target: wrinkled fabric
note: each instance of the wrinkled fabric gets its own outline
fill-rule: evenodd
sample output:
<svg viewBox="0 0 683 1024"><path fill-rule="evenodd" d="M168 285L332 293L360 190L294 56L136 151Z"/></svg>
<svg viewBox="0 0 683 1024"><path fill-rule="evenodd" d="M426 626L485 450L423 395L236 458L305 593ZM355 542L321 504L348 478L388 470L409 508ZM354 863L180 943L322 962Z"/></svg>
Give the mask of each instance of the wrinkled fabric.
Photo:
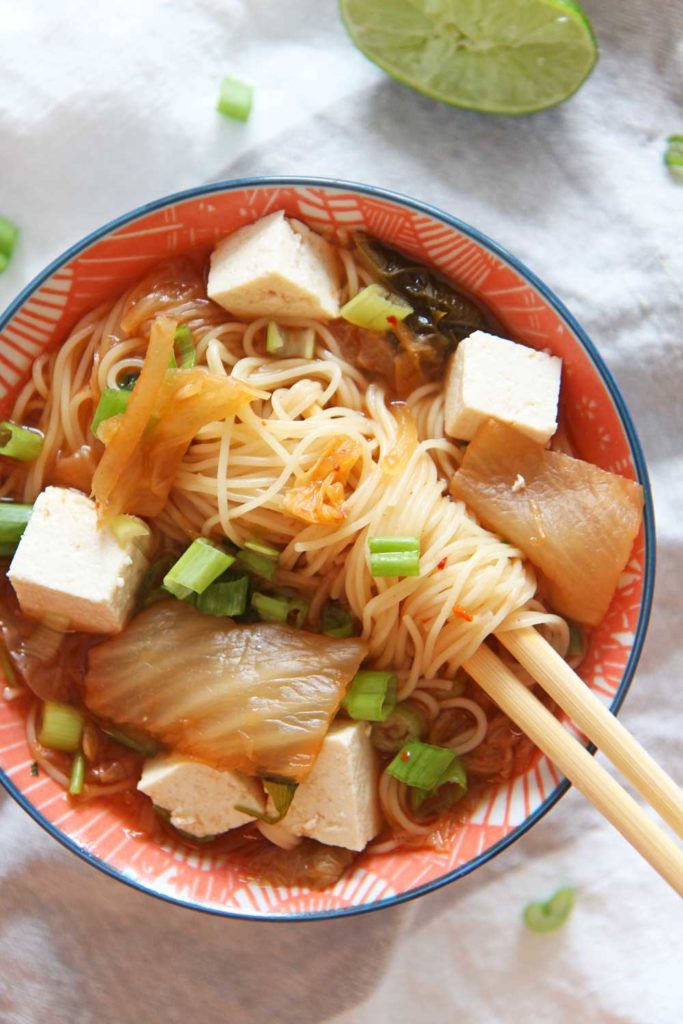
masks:
<svg viewBox="0 0 683 1024"><path fill-rule="evenodd" d="M440 206L498 239L557 291L597 344L624 393L648 458L657 513L659 564L651 628L622 720L662 764L681 779L683 558L683 340L681 336L683 186L674 184L663 166L664 138L683 131L683 6L668 0L586 0L603 52L588 84L565 106L528 118L492 118L439 105L390 80L352 48L331 0L121 0L106 6L83 0L0 0L0 212L21 224L22 238L10 270L0 277L0 308L58 252L111 217L165 193L214 179L260 174L303 174L341 177L393 188ZM401 907L353 919L296 925L234 922L185 911L137 893L84 865L40 830L4 792L0 796L0 1023L5 1024L127 1024L166 1021L374 1024L378 1021L568 1024L678 1024L683 1016L683 914L681 902L579 795L572 791L540 824L503 855L452 886ZM553 935L531 935L521 923L524 905L566 884L577 887L576 909L564 928ZM247 125L232 124L214 112L219 79L228 73L256 84L253 116Z"/></svg>

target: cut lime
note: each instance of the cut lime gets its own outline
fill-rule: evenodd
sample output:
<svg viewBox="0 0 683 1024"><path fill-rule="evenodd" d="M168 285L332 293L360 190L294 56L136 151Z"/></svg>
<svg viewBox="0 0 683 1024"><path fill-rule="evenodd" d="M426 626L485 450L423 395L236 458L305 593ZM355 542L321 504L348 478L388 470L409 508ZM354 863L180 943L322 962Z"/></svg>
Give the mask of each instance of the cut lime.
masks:
<svg viewBox="0 0 683 1024"><path fill-rule="evenodd" d="M355 45L369 58L398 80L445 103L484 112L504 114L521 114L535 112L560 103L573 94L589 75L597 60L597 46L589 19L575 0L340 0L341 13Z"/></svg>

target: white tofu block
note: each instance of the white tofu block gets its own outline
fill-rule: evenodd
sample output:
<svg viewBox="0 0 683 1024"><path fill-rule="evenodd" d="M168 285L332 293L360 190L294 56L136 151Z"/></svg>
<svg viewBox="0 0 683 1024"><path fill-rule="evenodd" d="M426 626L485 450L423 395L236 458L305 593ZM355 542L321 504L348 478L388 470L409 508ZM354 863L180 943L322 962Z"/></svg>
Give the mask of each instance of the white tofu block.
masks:
<svg viewBox="0 0 683 1024"><path fill-rule="evenodd" d="M8 574L23 612L34 619L55 623L56 628L81 632L109 634L121 631L133 609L137 589L149 564L147 557L149 538L137 538L122 547L110 528L99 529L95 503L82 493L64 488L49 487L37 497L31 517L11 563Z"/></svg>
<svg viewBox="0 0 683 1024"><path fill-rule="evenodd" d="M379 833L382 824L378 793L378 770L375 752L370 740L370 728L366 722L343 721L333 723L325 739L311 773L298 787L282 826L293 835L310 837L322 843L360 851Z"/></svg>
<svg viewBox="0 0 683 1024"><path fill-rule="evenodd" d="M336 255L326 241L312 232L301 233L293 228L280 210L240 229L221 241L212 254L207 289L210 298L236 316L245 319L282 316L323 319L330 319L339 316L339 292L340 282Z"/></svg>
<svg viewBox="0 0 683 1024"><path fill-rule="evenodd" d="M243 805L263 813L265 806L264 790L259 780L236 772L216 769L209 765L173 754L162 754L146 760L138 788L149 796L155 804L170 812L170 821L175 827L198 837L220 834L253 821L254 817L235 810L235 805Z"/></svg>
<svg viewBox="0 0 683 1024"><path fill-rule="evenodd" d="M560 358L478 330L460 342L449 364L445 387L445 432L452 437L463 440L471 440L481 424L490 418L506 423L544 445L556 431L562 362Z"/></svg>

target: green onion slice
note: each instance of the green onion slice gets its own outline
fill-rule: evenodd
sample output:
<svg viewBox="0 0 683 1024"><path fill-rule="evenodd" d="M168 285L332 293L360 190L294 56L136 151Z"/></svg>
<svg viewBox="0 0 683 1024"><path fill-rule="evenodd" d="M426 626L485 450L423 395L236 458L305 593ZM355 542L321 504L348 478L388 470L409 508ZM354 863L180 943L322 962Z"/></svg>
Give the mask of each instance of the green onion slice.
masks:
<svg viewBox="0 0 683 1024"><path fill-rule="evenodd" d="M278 354L284 349L285 343L285 337L284 330L280 329L276 322L272 321L268 323L266 335L266 351L270 354Z"/></svg>
<svg viewBox="0 0 683 1024"><path fill-rule="evenodd" d="M393 551L387 552L370 553L370 573L374 578L381 577L397 577L420 576L420 557L418 552L410 551Z"/></svg>
<svg viewBox="0 0 683 1024"><path fill-rule="evenodd" d="M192 593L201 594L224 572L234 563L235 558L205 538L201 537L195 540L165 576L162 585L175 596L181 600L189 597Z"/></svg>
<svg viewBox="0 0 683 1024"><path fill-rule="evenodd" d="M575 900L575 892L572 888L567 887L559 889L548 901L532 902L525 908L523 918L526 925L530 930L539 933L545 933L553 931L561 927L568 918L573 908Z"/></svg>
<svg viewBox="0 0 683 1024"><path fill-rule="evenodd" d="M322 618L322 633L328 636L338 638L347 638L353 636L355 632L354 620L350 612L343 606L334 602L329 602L323 607Z"/></svg>
<svg viewBox="0 0 683 1024"><path fill-rule="evenodd" d="M179 369L189 369L195 367L197 358L194 337L192 331L186 324L181 324L176 329L174 336L174 345L173 362Z"/></svg>
<svg viewBox="0 0 683 1024"><path fill-rule="evenodd" d="M573 622L568 621L570 636L569 646L567 653L569 657L574 658L583 657L586 651L587 646L587 642L585 634L581 627Z"/></svg>
<svg viewBox="0 0 683 1024"><path fill-rule="evenodd" d="M9 653L3 640L0 638L0 672L6 683L11 687L17 686L17 676Z"/></svg>
<svg viewBox="0 0 683 1024"><path fill-rule="evenodd" d="M340 315L350 323L363 328L379 331L388 331L399 321L403 321L413 312L413 308L406 302L387 291L378 284L371 284L360 291L341 308Z"/></svg>
<svg viewBox="0 0 683 1024"><path fill-rule="evenodd" d="M84 785L86 764L84 755L80 752L73 757L68 791L70 795L75 796L82 794Z"/></svg>
<svg viewBox="0 0 683 1024"><path fill-rule="evenodd" d="M73 753L79 749L85 722L82 712L72 706L54 701L48 701L44 703L41 729L39 735L39 742L45 747L55 750Z"/></svg>
<svg viewBox="0 0 683 1024"><path fill-rule="evenodd" d="M31 462L38 458L43 448L44 437L41 432L23 427L8 421L2 421L0 425L0 455L12 458L22 462Z"/></svg>
<svg viewBox="0 0 683 1024"><path fill-rule="evenodd" d="M425 717L415 704L405 702L397 705L393 712L383 721L375 722L372 727L371 740L376 749L382 752L396 754L409 740L418 740L426 733L426 721Z"/></svg>
<svg viewBox="0 0 683 1024"><path fill-rule="evenodd" d="M216 110L222 114L233 119L245 122L250 115L253 99L253 87L232 77L226 77L222 79Z"/></svg>
<svg viewBox="0 0 683 1024"><path fill-rule="evenodd" d="M269 322L266 337L266 350L268 354L280 356L284 358L298 358L313 359L315 346L315 330L311 328L287 328L281 327L274 322Z"/></svg>
<svg viewBox="0 0 683 1024"><path fill-rule="evenodd" d="M395 672L362 670L356 674L342 703L350 717L356 720L382 722L391 715L396 705L397 679Z"/></svg>
<svg viewBox="0 0 683 1024"><path fill-rule="evenodd" d="M420 541L418 537L410 536L392 537L370 536L368 540L369 549L371 553L410 552L420 552Z"/></svg>
<svg viewBox="0 0 683 1024"><path fill-rule="evenodd" d="M268 824L278 824L287 814L297 788L296 784L263 779L263 785L273 802L276 814L269 814L244 805L235 805L235 810Z"/></svg>
<svg viewBox="0 0 683 1024"><path fill-rule="evenodd" d="M195 607L202 613L214 616L236 616L244 614L247 610L249 591L249 578L245 575L233 579L212 584L201 594L196 598Z"/></svg>
<svg viewBox="0 0 683 1024"><path fill-rule="evenodd" d="M0 215L0 272L5 270L9 263L17 241L19 233L19 229L14 223L4 216Z"/></svg>
<svg viewBox="0 0 683 1024"><path fill-rule="evenodd" d="M665 162L670 167L683 167L683 135L675 134L667 137L667 148L665 154Z"/></svg>
<svg viewBox="0 0 683 1024"><path fill-rule="evenodd" d="M276 549L255 541L248 541L238 553L237 557L241 566L256 575L272 581L276 575L280 552Z"/></svg>
<svg viewBox="0 0 683 1024"><path fill-rule="evenodd" d="M138 517L126 514L120 514L114 518L111 524L111 529L117 541L122 548L126 548L132 543L136 541L150 536L150 529L144 521Z"/></svg>
<svg viewBox="0 0 683 1024"><path fill-rule="evenodd" d="M107 388L103 392L98 403L91 425L91 432L98 437L98 428L103 421L118 415L122 415L127 409L131 393L127 390L119 388Z"/></svg>
<svg viewBox="0 0 683 1024"><path fill-rule="evenodd" d="M271 595L258 592L252 594L251 607L265 621L286 623L297 628L303 628L308 614L309 602L302 598L290 597L282 595Z"/></svg>
<svg viewBox="0 0 683 1024"><path fill-rule="evenodd" d="M9 546L13 549L7 553L12 553L24 533L33 509L33 505L0 501L0 544Z"/></svg>
<svg viewBox="0 0 683 1024"><path fill-rule="evenodd" d="M102 726L102 731L117 743L135 752L148 756L154 756L161 749L159 743L139 732L130 730L125 730L113 725Z"/></svg>
<svg viewBox="0 0 683 1024"><path fill-rule="evenodd" d="M398 780L410 786L429 791L434 790L446 782L454 782L466 788L467 783L466 774L461 761L452 750L415 740L406 742L386 770Z"/></svg>

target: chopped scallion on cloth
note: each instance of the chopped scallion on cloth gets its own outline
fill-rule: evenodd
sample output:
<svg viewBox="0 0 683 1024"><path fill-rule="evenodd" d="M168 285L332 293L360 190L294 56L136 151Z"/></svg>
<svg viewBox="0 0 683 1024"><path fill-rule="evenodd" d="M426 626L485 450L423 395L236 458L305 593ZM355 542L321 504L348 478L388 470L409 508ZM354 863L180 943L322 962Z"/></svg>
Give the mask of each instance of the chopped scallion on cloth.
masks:
<svg viewBox="0 0 683 1024"><path fill-rule="evenodd" d="M539 901L530 903L524 910L523 918L526 925L531 931L538 933L546 933L556 930L566 922L573 908L575 900L575 891L571 888L565 887L560 889L547 901Z"/></svg>
<svg viewBox="0 0 683 1024"><path fill-rule="evenodd" d="M0 215L0 272L4 271L9 264L19 235L19 229L14 223L4 216Z"/></svg>
<svg viewBox="0 0 683 1024"><path fill-rule="evenodd" d="M253 100L253 87L235 78L229 76L222 78L219 96L216 109L222 114L233 119L246 122L250 116Z"/></svg>

